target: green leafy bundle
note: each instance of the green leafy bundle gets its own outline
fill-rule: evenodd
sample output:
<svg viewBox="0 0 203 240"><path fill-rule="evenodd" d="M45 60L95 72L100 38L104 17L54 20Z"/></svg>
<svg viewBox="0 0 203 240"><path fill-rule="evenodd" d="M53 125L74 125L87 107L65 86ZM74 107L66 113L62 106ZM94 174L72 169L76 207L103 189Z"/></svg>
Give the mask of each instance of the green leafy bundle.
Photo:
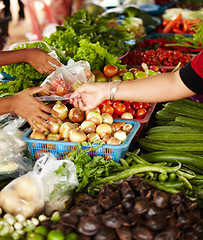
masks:
<svg viewBox="0 0 203 240"><path fill-rule="evenodd" d="M97 42L111 54L119 57L125 53L129 50L129 45L125 42L133 39L135 34L131 34L126 28L121 26L117 29L112 26L108 26L108 19L101 17L96 17L88 12L87 10L82 9L74 14L69 18L65 18L65 24L62 26L57 26L57 31L51 34L49 38L45 37L43 40L49 45L65 51L66 51L67 56L72 58L77 50L80 44L81 39L85 39L92 43L97 43Z"/></svg>

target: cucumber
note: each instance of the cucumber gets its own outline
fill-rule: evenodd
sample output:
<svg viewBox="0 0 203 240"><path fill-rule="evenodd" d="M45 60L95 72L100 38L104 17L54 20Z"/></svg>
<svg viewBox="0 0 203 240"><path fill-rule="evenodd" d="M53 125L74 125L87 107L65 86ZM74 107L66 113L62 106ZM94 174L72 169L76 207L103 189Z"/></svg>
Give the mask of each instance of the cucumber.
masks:
<svg viewBox="0 0 203 240"><path fill-rule="evenodd" d="M203 109L194 106L186 105L173 101L174 102L169 102L164 105L164 109L166 109L168 111L173 113L174 114L186 116L195 118L199 119L203 119Z"/></svg>
<svg viewBox="0 0 203 240"><path fill-rule="evenodd" d="M179 116L176 114L171 113L173 112L166 111L165 109L161 109L163 110L160 110L156 113L155 118L158 120L166 120L170 121L175 120L175 117Z"/></svg>
<svg viewBox="0 0 203 240"><path fill-rule="evenodd" d="M198 129L201 131L203 130L203 121L199 119L197 119L190 117L183 116L179 116L175 118L175 121L178 125L190 127Z"/></svg>
<svg viewBox="0 0 203 240"><path fill-rule="evenodd" d="M159 142L157 141L144 138L140 138L139 140L138 138L138 143L140 146L141 147L151 152L154 151L174 151L189 152L201 155L203 152L203 142L199 142L181 143L169 143Z"/></svg>
<svg viewBox="0 0 203 240"><path fill-rule="evenodd" d="M197 129L193 129L189 127L179 126L157 126L153 127L148 130L147 134L162 133L162 132L169 133L200 133L202 132L203 134L203 129L202 131Z"/></svg>
<svg viewBox="0 0 203 240"><path fill-rule="evenodd" d="M202 142L202 146L203 144L203 133L169 133L161 132L163 133L158 133L150 134L147 136L146 137L147 139L159 141L164 142L169 142L173 143L177 142L186 142L190 143L195 142Z"/></svg>
<svg viewBox="0 0 203 240"><path fill-rule="evenodd" d="M181 152L171 151L172 152L166 151L155 151L157 152L147 153L142 155L141 157L145 160L151 163L164 162L175 163L179 162L182 164L188 165L193 167L198 168L203 170L203 157L193 154L185 152Z"/></svg>
<svg viewBox="0 0 203 240"><path fill-rule="evenodd" d="M203 104L199 102L194 101L189 99L183 98L185 99L180 99L173 102L178 102L179 103L193 106L198 107L202 109L203 109Z"/></svg>

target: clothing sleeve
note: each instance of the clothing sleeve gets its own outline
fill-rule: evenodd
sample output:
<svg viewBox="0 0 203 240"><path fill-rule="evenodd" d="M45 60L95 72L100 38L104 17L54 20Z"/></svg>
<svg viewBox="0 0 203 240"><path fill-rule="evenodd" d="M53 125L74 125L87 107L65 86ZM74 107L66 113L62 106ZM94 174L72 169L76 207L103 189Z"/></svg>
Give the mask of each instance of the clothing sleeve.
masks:
<svg viewBox="0 0 203 240"><path fill-rule="evenodd" d="M195 56L190 62L180 69L180 76L184 84L192 91L197 94L203 94L203 50L202 52Z"/></svg>

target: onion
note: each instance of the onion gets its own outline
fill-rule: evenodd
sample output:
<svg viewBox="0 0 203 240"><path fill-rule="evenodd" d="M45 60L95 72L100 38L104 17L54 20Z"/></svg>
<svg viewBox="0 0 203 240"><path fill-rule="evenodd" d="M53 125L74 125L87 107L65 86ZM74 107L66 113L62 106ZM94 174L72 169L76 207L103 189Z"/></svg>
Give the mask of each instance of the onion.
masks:
<svg viewBox="0 0 203 240"><path fill-rule="evenodd" d="M81 123L85 118L85 112L78 108L72 108L69 112L68 116L71 122L77 123Z"/></svg>
<svg viewBox="0 0 203 240"><path fill-rule="evenodd" d="M84 121L83 121L81 125L80 126L80 127L83 132L87 134L90 133L94 133L96 130L96 124L94 122L90 121L86 121L88 120Z"/></svg>
<svg viewBox="0 0 203 240"><path fill-rule="evenodd" d="M113 118L111 114L107 113L103 113L102 116L102 122L105 123L112 124L113 122Z"/></svg>
<svg viewBox="0 0 203 240"><path fill-rule="evenodd" d="M133 125L131 124L125 124L122 129L124 131L128 134L130 133L133 128Z"/></svg>
<svg viewBox="0 0 203 240"><path fill-rule="evenodd" d="M50 133L59 133L59 129L61 124L62 124L62 122L58 123L57 123L50 121L49 120L50 128Z"/></svg>
<svg viewBox="0 0 203 240"><path fill-rule="evenodd" d="M121 117L121 118L128 119L133 119L133 115L129 112L126 112L122 114Z"/></svg>
<svg viewBox="0 0 203 240"><path fill-rule="evenodd" d="M102 116L97 112L92 112L92 111L88 113L86 117L87 122L88 121L91 121L95 123L96 125L100 125L102 122Z"/></svg>
<svg viewBox="0 0 203 240"><path fill-rule="evenodd" d="M127 137L126 133L124 131L120 130L118 130L114 135L114 137L118 138L121 142L124 142Z"/></svg>
<svg viewBox="0 0 203 240"><path fill-rule="evenodd" d="M116 145L122 144L121 143L121 141L117 138L115 137L111 137L107 142L107 144Z"/></svg>
<svg viewBox="0 0 203 240"><path fill-rule="evenodd" d="M69 133L69 138L71 142L85 142L87 137L86 135L82 130L78 129L71 129Z"/></svg>
<svg viewBox="0 0 203 240"><path fill-rule="evenodd" d="M30 137L31 139L35 139L46 140L46 135L45 137L44 133L37 131L34 130L31 134Z"/></svg>
<svg viewBox="0 0 203 240"><path fill-rule="evenodd" d="M96 134L97 132L102 139L105 135L110 135L112 132L111 126L109 124L105 123L98 125L96 129Z"/></svg>
<svg viewBox="0 0 203 240"><path fill-rule="evenodd" d="M62 120L66 119L68 115L68 111L69 111L65 104L64 104L60 102L59 102L55 104L52 109L60 114L60 116L55 116L57 115L52 114L52 116L58 119Z"/></svg>
<svg viewBox="0 0 203 240"><path fill-rule="evenodd" d="M34 124L44 133L50 131L48 129L41 124L37 122L34 120ZM35 129L37 132L38 130L34 128L36 127L31 127L32 131ZM42 121L46 122L46 121L42 119Z"/></svg>
<svg viewBox="0 0 203 240"><path fill-rule="evenodd" d="M115 131L121 130L122 128L126 123L127 122L115 122L112 124L115 128Z"/></svg>
<svg viewBox="0 0 203 240"><path fill-rule="evenodd" d="M102 139L106 144L108 141L112 136L113 135L105 135Z"/></svg>
<svg viewBox="0 0 203 240"><path fill-rule="evenodd" d="M61 139L59 134L51 133L50 132L47 136L47 140L54 141L60 141Z"/></svg>
<svg viewBox="0 0 203 240"><path fill-rule="evenodd" d="M89 142L93 143L93 142L101 140L100 136L96 133L95 132L93 133L94 132L90 133L87 135L87 142Z"/></svg>
<svg viewBox="0 0 203 240"><path fill-rule="evenodd" d="M59 131L59 132L62 138L66 139L69 138L69 133L71 129L76 128L76 125L75 127L74 123L69 122L65 122L60 126Z"/></svg>
<svg viewBox="0 0 203 240"><path fill-rule="evenodd" d="M101 112L99 108L100 107L96 107L92 109L90 109L85 111L85 115L87 116L89 112L96 112L100 114L101 114Z"/></svg>

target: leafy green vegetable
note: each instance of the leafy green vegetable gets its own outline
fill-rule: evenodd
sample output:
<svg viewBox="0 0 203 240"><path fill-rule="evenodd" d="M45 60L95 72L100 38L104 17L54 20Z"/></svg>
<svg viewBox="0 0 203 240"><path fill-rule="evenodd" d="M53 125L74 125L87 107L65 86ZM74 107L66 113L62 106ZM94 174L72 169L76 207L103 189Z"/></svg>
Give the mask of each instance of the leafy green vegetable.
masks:
<svg viewBox="0 0 203 240"><path fill-rule="evenodd" d="M124 169L126 168L120 164L113 161L108 160L105 159L101 156L97 156L91 157L88 153L93 150L97 150L101 145L95 148L91 148L87 150L84 149L82 144L78 144L76 150L70 152L67 158L68 159L74 162L78 179L79 185L76 191L80 191L86 187L89 183L100 180L101 179Z"/></svg>
<svg viewBox="0 0 203 240"><path fill-rule="evenodd" d="M117 29L112 26L108 26L108 19L101 17L95 16L84 9L83 9L73 14L70 18L66 18L63 26L57 26L57 31L51 34L49 38L46 37L42 39L49 45L65 51L68 58L73 58L74 54L76 53L82 39L88 40L90 42L96 44L98 41L102 48L107 49L108 53L115 55L117 57L119 57L125 53L129 50L129 45L125 42L133 39L134 35L129 32L125 27L121 26Z"/></svg>

